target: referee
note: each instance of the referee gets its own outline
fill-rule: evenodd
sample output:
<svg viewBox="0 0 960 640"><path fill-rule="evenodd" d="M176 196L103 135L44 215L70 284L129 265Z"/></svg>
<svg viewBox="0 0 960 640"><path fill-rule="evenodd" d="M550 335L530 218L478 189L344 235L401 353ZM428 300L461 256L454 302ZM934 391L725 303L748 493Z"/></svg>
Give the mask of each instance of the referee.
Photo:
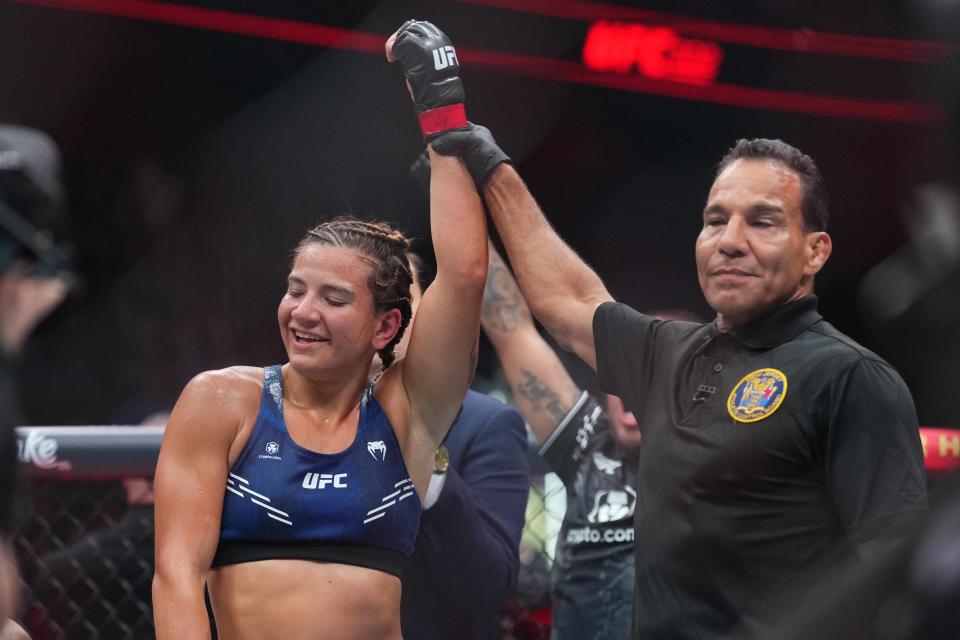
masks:
<svg viewBox="0 0 960 640"><path fill-rule="evenodd" d="M596 369L605 391L623 397L644 429L638 464L635 528L636 579L633 636L645 638L770 637L772 602L811 583L824 567L883 553L927 507L927 491L915 409L907 388L893 367L834 328L818 314L813 280L830 256L825 187L812 159L780 140L739 140L722 161L707 199L695 252L700 286L717 319L709 324L657 320L614 301L597 275L555 233L487 130L474 126L434 146L440 153L459 153L479 185L531 310L557 341Z"/></svg>

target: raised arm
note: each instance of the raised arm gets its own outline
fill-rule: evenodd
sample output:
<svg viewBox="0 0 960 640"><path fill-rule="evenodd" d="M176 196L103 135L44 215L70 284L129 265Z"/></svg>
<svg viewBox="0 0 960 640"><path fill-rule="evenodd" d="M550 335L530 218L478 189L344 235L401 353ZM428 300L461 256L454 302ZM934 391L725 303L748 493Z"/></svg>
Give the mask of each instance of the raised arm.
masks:
<svg viewBox="0 0 960 640"><path fill-rule="evenodd" d="M481 202L468 172L457 158L442 156L429 149L431 165L430 200L431 231L437 262L437 276L423 296L411 330L411 338L400 371L410 410L410 435L417 439L416 452L433 455L456 416L474 372L479 331L479 316L487 265L486 225ZM445 34L428 22L408 21L386 43L387 60L397 60L407 80L424 139L430 141L451 129L465 125L463 86L458 76L459 66L453 45ZM444 62L441 66L437 59L442 55Z"/></svg>
<svg viewBox="0 0 960 640"><path fill-rule="evenodd" d="M535 327L527 305L509 269L492 244L489 248L489 266L482 311L482 327L495 349L513 394L515 403L540 444L547 440L571 409L581 394L554 351L541 336Z"/></svg>
<svg viewBox="0 0 960 640"><path fill-rule="evenodd" d="M438 153L459 156L463 160L487 206L506 248L524 296L534 315L563 347L574 352L595 369L596 361L592 321L597 305L612 299L599 278L554 231L520 177L487 128L469 123L463 130L446 133L433 144Z"/></svg>
<svg viewBox="0 0 960 640"><path fill-rule="evenodd" d="M209 568L217 546L230 447L242 425L243 395L235 373L228 371L202 373L188 383L177 403L167 424L158 461L155 479L156 565L153 586L153 608L157 639L183 640L211 638L210 627L204 601L204 589Z"/></svg>
<svg viewBox="0 0 960 640"><path fill-rule="evenodd" d="M592 322L595 310L601 303L612 299L599 277L558 235L547 220L517 172L509 164L501 163L491 173L483 189L484 200L503 242L524 298L533 313L561 346L575 353L592 367L597 368Z"/></svg>
<svg viewBox="0 0 960 640"><path fill-rule="evenodd" d="M437 276L424 294L413 323L411 337L406 356L401 363L403 379L415 424L419 423L428 428L434 449L439 445L457 414L474 373L480 324L480 311L487 266L487 236L482 206L468 173L456 158L441 156L431 151L432 172L430 201L431 231L437 264Z"/></svg>

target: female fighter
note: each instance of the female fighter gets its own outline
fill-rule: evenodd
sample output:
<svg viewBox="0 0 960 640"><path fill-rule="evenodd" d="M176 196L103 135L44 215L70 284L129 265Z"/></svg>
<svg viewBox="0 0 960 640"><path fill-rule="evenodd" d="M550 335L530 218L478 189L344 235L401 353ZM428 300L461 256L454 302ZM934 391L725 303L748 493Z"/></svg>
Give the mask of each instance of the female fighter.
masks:
<svg viewBox="0 0 960 640"><path fill-rule="evenodd" d="M298 246L277 316L289 362L280 367L238 367L202 373L187 384L168 422L156 474L156 573L154 581L154 613L158 639L211 638L203 594L207 586L220 639L400 639L400 568L412 545L436 450L457 413L473 373L487 260L486 231L482 208L470 175L458 160L431 152L431 230L437 261L437 277L422 298L405 356L394 363L392 351L410 317L408 241L386 226L339 219L311 229ZM375 381L367 379L375 353L388 367Z"/></svg>

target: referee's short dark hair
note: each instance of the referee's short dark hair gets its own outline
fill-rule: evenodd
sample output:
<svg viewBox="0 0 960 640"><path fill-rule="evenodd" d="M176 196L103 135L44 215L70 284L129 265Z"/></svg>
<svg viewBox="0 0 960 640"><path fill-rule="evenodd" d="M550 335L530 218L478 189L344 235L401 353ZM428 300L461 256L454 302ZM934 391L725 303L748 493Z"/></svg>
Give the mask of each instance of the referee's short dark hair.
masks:
<svg viewBox="0 0 960 640"><path fill-rule="evenodd" d="M828 198L823 178L813 159L796 148L778 139L758 139L739 139L728 151L719 164L715 177L720 175L730 164L739 159L768 159L777 161L797 173L804 190L802 209L805 231L826 231L828 220Z"/></svg>

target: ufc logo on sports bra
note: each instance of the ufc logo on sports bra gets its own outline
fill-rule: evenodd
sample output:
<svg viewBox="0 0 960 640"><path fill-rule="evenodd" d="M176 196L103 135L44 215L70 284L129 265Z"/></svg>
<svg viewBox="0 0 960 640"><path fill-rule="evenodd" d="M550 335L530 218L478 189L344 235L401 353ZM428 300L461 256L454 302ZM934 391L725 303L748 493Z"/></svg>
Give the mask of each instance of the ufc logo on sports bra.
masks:
<svg viewBox="0 0 960 640"><path fill-rule="evenodd" d="M458 63L454 48L451 46L442 46L432 51L435 68L435 70L441 70Z"/></svg>
<svg viewBox="0 0 960 640"><path fill-rule="evenodd" d="M349 487L346 482L347 473L335 474L324 474L307 472L305 475L302 485L304 489L325 489L329 484L334 488L340 489Z"/></svg>

